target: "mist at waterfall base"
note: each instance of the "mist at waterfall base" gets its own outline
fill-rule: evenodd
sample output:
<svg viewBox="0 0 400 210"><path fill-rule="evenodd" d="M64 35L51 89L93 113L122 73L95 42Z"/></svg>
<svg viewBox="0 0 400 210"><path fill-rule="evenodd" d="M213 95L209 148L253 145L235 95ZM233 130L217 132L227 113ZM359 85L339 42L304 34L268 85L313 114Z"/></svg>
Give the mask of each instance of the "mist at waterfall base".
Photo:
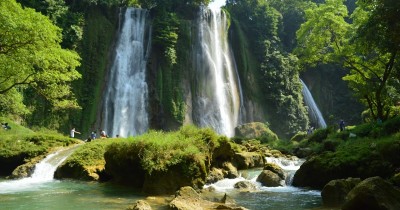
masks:
<svg viewBox="0 0 400 210"><path fill-rule="evenodd" d="M69 180L56 180L45 178L54 173L55 169L54 164L48 175L43 174L42 181L33 183L31 178L10 181L8 180L0 179L0 209L38 210L49 209L66 210L75 209L86 210L96 209L100 210L111 209L125 209L130 205L134 204L137 200L145 200L151 205L153 209L165 209L166 203L172 200L173 196L148 197L141 193L124 186L115 185L108 183L88 182ZM222 198L225 193L235 200L237 204L246 208L254 210L271 209L287 210L314 209L321 206L321 199L319 191L310 190L288 186L280 187L262 187L261 184L255 181L262 169L252 169L239 172L243 175L235 179L224 179L208 186L206 184L205 188L213 186L217 191L202 194L204 198L212 200L216 198ZM267 158L266 161L275 163L279 165L289 174L287 182L290 183L290 175L295 172L303 161L294 161L283 159L271 158ZM246 180L254 183L259 189L254 192L242 192L234 189L233 186L236 182ZM48 159L43 161L50 163L49 158L53 158L57 155L49 155ZM67 154L59 155L65 158ZM56 165L58 165L61 160Z"/></svg>

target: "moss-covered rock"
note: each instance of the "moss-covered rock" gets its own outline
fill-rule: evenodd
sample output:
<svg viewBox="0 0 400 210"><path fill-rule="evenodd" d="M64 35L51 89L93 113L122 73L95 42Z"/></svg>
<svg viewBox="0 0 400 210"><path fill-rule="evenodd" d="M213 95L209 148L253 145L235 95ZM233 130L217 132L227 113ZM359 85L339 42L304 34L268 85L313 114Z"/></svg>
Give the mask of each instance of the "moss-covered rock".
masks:
<svg viewBox="0 0 400 210"><path fill-rule="evenodd" d="M323 201L324 206L333 207L338 207L344 204L346 196L355 186L361 182L361 179L357 178L350 178L346 179L342 179L334 180L330 181L327 185L326 184L321 192L321 196Z"/></svg>
<svg viewBox="0 0 400 210"><path fill-rule="evenodd" d="M337 179L345 179L349 177L359 177L362 179L375 176L379 176L383 178L390 178L396 173L396 169L400 166L400 145L398 140L389 138L380 140L370 139L362 139L352 140L344 146L338 147L335 152L327 152L313 157L307 160L294 175L293 184L295 186L322 189L329 181Z"/></svg>
<svg viewBox="0 0 400 210"><path fill-rule="evenodd" d="M261 183L263 186L272 187L284 186L285 184L285 180L281 178L278 174L269 170L263 170L259 176L257 177L257 181Z"/></svg>
<svg viewBox="0 0 400 210"><path fill-rule="evenodd" d="M259 122L253 122L251 123L247 123L239 126L235 128L235 136L245 139L255 139L253 138L260 139L263 143L272 142L278 140L278 137L274 132L270 130L266 124Z"/></svg>
<svg viewBox="0 0 400 210"><path fill-rule="evenodd" d="M107 146L113 142L113 140L97 140L85 144L80 147L59 166L56 171L54 176L59 179L66 178L70 178L74 179L94 181L107 180L109 179L109 175L105 171L105 161L104 156Z"/></svg>
<svg viewBox="0 0 400 210"><path fill-rule="evenodd" d="M268 170L273 172L277 174L281 179L285 180L286 175L285 174L285 173L281 167L276 164L272 163L266 163L263 169L264 170Z"/></svg>
<svg viewBox="0 0 400 210"><path fill-rule="evenodd" d="M262 167L264 164L264 157L261 153L253 152L241 152L235 154L233 162L234 164L239 170L252 168L257 167Z"/></svg>
<svg viewBox="0 0 400 210"><path fill-rule="evenodd" d="M366 179L360 183L349 192L347 196L345 204L342 207L343 210L364 209L370 209L389 210L400 209L400 190L394 187L388 182L379 177L373 177Z"/></svg>

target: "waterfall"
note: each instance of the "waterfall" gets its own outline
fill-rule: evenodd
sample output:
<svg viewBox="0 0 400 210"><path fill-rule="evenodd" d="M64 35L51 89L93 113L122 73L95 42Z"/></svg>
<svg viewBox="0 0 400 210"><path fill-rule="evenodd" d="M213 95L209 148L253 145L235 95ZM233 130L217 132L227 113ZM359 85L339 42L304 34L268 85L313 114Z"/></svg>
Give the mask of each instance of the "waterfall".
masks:
<svg viewBox="0 0 400 210"><path fill-rule="evenodd" d="M4 182L0 182L0 194L5 193L27 190L28 189L32 189L39 184L52 181L54 178L54 173L59 165L60 165L76 150L79 145L74 146L69 148L64 148L46 156L43 160L36 164L33 174L29 177L17 180L6 181Z"/></svg>
<svg viewBox="0 0 400 210"><path fill-rule="evenodd" d="M148 100L148 87L146 81L146 64L150 47L151 33L148 21L148 11L143 9L131 8L127 8L125 12L124 21L120 33L115 53L114 62L110 70L110 74L104 99L103 116L102 128L112 137L118 135L125 137L145 133L148 129L148 114L147 110Z"/></svg>
<svg viewBox="0 0 400 210"><path fill-rule="evenodd" d="M237 125L239 120L240 106L240 92L239 79L232 52L228 42L228 32L226 16L220 8L201 8L198 24L199 30L197 43L195 49L194 57L195 81L195 89L193 99L193 119L194 123L201 127L210 127L220 134L230 137L234 135L234 129Z"/></svg>
<svg viewBox="0 0 400 210"><path fill-rule="evenodd" d="M317 123L320 128L326 128L327 126L325 121L318 107L313 98L311 93L303 81L301 80L302 85L303 87L302 91L304 98L305 102L309 109L309 113L312 120Z"/></svg>

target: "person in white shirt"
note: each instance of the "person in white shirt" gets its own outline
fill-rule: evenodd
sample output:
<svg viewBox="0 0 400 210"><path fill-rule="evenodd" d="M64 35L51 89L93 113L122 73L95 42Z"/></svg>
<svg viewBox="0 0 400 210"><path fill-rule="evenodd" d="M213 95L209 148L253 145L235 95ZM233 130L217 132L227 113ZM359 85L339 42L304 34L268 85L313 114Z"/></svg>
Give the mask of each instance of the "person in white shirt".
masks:
<svg viewBox="0 0 400 210"><path fill-rule="evenodd" d="M76 131L75 128L72 128L70 132L70 137L73 138L74 138L75 133L81 134L79 133L81 132Z"/></svg>

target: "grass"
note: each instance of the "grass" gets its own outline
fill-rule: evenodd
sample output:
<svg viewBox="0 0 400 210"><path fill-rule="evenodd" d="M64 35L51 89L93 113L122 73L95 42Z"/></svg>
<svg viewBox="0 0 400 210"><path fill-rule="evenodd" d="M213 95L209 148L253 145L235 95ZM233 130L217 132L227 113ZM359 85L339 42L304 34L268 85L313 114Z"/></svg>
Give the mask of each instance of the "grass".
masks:
<svg viewBox="0 0 400 210"><path fill-rule="evenodd" d="M114 155L115 158L120 159L125 159L133 154L137 154L140 158L141 164L144 170L150 174L154 171L165 171L172 166L179 164L187 160L192 160L196 162L205 162L206 158L210 158L212 150L219 146L220 137L215 132L210 129L198 129L192 126L184 126L179 131L166 133L158 131L151 131L141 136L133 137L121 142L115 143L109 146L108 152Z"/></svg>

